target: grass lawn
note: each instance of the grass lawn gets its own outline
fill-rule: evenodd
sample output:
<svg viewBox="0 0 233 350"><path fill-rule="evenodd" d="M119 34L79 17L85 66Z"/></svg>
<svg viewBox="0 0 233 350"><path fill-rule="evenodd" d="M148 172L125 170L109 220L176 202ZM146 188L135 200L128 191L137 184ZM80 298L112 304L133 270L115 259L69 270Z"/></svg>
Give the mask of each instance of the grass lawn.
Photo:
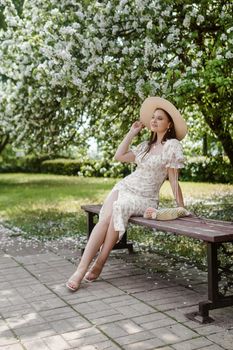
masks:
<svg viewBox="0 0 233 350"><path fill-rule="evenodd" d="M24 231L26 235L50 238L55 238L64 235L81 234L85 232L85 217L80 208L81 205L87 203L98 203L102 201L106 194L111 188L116 181L107 179L87 178L38 174L0 174L0 218L9 226L16 226Z"/></svg>
<svg viewBox="0 0 233 350"><path fill-rule="evenodd" d="M42 239L55 239L60 237L76 235L84 235L86 231L86 224L85 215L80 208L81 204L94 203L101 203L118 179L90 178L51 175L43 174L22 174L0 174L0 219L9 227L17 227L23 231L26 238L35 237ZM233 204L233 185L183 182L181 185L187 208L199 215L213 218L217 218L225 220L232 220ZM191 240L181 236L177 237L173 235L145 233L142 228L129 228L129 237L148 249L152 249L156 245L157 250L164 250L168 251L176 246L175 250L177 254L190 255L197 256L199 251L202 257L202 247L198 244L194 247L196 243ZM161 206L169 206L173 205L172 195L169 183L165 182L161 190Z"/></svg>

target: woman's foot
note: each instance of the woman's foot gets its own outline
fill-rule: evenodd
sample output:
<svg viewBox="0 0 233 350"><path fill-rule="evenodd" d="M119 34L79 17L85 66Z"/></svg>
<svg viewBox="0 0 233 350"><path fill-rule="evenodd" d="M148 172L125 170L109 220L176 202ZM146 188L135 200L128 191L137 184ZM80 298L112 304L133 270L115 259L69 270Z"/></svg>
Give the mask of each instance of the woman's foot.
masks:
<svg viewBox="0 0 233 350"><path fill-rule="evenodd" d="M103 266L99 265L96 263L94 263L94 264L89 271L85 274L84 279L87 282L92 282L96 280L99 276L102 270Z"/></svg>
<svg viewBox="0 0 233 350"><path fill-rule="evenodd" d="M80 274L81 273L75 272L69 279L66 283L66 287L70 290L74 292L78 290L80 286L82 280L82 276L81 278Z"/></svg>

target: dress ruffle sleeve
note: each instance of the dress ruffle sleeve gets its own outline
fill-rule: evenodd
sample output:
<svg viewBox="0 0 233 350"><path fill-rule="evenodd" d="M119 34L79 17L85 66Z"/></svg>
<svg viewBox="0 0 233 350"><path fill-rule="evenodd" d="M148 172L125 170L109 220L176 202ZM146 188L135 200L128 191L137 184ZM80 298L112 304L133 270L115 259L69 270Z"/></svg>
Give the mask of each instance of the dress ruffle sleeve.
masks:
<svg viewBox="0 0 233 350"><path fill-rule="evenodd" d="M177 168L175 169L183 168L185 159L184 158L182 146L180 142L176 139L171 139L167 141L164 146L163 157L163 162L166 168Z"/></svg>
<svg viewBox="0 0 233 350"><path fill-rule="evenodd" d="M145 141L143 142L138 145L131 148L131 151L134 153L135 157L142 153L146 150L148 143L149 142Z"/></svg>

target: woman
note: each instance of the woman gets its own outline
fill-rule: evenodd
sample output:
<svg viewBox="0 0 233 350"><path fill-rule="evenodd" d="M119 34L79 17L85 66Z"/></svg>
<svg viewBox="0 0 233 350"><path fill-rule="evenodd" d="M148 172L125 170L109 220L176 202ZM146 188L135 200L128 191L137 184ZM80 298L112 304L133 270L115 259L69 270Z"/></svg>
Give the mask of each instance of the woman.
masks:
<svg viewBox="0 0 233 350"><path fill-rule="evenodd" d="M184 120L175 106L165 99L158 97L149 97L143 102L140 112L140 121L134 122L129 131L119 146L115 155L115 159L121 162L135 162L137 166L136 170L115 185L102 206L99 217L99 221L94 228L91 234L77 269L66 284L67 288L73 291L78 289L83 278L85 281L92 282L98 278L113 246L120 240L126 229L129 217L133 215L141 217L147 209L147 216L151 214L154 208L158 208L159 196L159 191L161 186L168 176L176 202L178 206L184 206L182 193L178 181L178 168L183 167L183 158L182 147L179 140L183 139L187 132L187 127ZM128 149L134 137L141 131L144 126L151 130L151 137L149 141L143 142L133 149ZM87 273L87 271L92 260L100 248L100 252L91 268Z"/></svg>

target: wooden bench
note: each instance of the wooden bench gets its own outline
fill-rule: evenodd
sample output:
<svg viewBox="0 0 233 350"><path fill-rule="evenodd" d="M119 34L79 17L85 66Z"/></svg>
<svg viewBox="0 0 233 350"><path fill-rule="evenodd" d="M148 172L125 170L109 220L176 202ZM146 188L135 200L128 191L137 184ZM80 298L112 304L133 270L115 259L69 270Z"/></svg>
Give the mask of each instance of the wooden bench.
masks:
<svg viewBox="0 0 233 350"><path fill-rule="evenodd" d="M160 221L144 219L143 217L131 217L129 220L130 223L165 232L173 233L178 235L182 235L203 241L207 244L208 279L208 300L199 303L199 311L185 315L190 319L202 321L200 322L205 323L213 321L213 319L209 317L209 310L230 306L233 306L233 294L228 295L230 287L233 286L233 260L232 258L232 263L222 267L218 257L220 250L226 255L233 257L233 252L228 252L224 244L222 243L229 243L233 244L233 222L228 222L224 221L198 218L193 216L169 221ZM93 217L98 216L101 206L102 205L84 205L81 207L87 214L87 237L89 238L92 230L95 225ZM128 249L131 254L133 251L133 244L127 242L127 231L121 241L112 249ZM221 290L219 283L224 276L227 277L227 288L224 293Z"/></svg>

